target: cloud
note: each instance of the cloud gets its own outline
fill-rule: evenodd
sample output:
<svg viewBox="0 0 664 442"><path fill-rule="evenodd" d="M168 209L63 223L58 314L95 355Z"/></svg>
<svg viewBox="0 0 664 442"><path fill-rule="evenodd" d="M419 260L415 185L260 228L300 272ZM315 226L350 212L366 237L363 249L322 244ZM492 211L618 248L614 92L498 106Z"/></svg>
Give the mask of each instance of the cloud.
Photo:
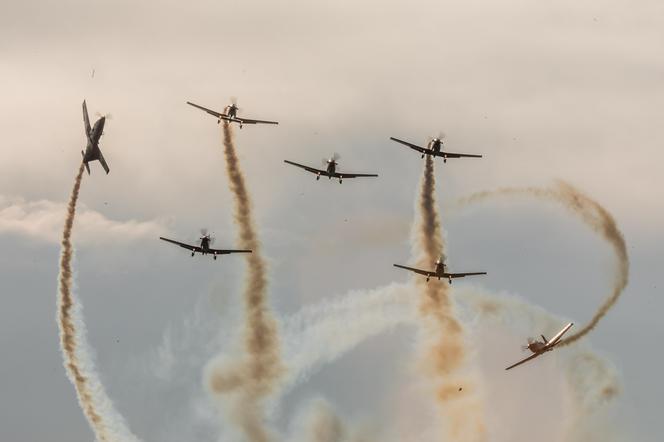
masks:
<svg viewBox="0 0 664 442"><path fill-rule="evenodd" d="M21 197L9 197L0 195L0 235L19 235L46 242L56 244L60 241L62 223L65 218L66 206L64 202L45 200L29 201ZM110 219L101 213L82 206L76 220L77 227L76 234L76 244L110 244L118 241L125 242L141 240L147 238L153 239L157 236L168 231L165 220L153 220L147 221L133 220L119 221Z"/></svg>

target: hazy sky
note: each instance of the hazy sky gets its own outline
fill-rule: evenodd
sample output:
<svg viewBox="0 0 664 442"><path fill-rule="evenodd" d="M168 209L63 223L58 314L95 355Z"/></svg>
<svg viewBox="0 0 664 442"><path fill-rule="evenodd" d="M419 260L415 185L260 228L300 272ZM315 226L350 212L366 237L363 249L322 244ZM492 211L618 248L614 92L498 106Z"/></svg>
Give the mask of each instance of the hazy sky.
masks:
<svg viewBox="0 0 664 442"><path fill-rule="evenodd" d="M236 132L239 155L255 205L257 222L270 266L271 302L281 317L355 289L371 289L409 280L391 264L410 260L409 234L422 163L417 154L389 141L390 135L420 143L443 132L449 150L484 154L484 159L437 163L437 192L448 244L449 265L460 270L487 270L490 275L473 283L493 292L513 293L560 316L584 323L607 293L611 279L611 250L585 227L554 206L527 201L490 204L455 213L444 210L459 196L501 186L549 184L556 177L567 180L601 202L615 217L627 240L631 261L630 283L622 299L585 343L614 364L623 385L615 420L630 440L659 441L662 395L660 342L664 336L660 275L664 246L663 114L664 102L664 5L657 1L441 1L229 2L32 1L0 2L0 276L4 305L0 312L0 438L4 440L90 440L92 436L61 364L55 318L58 243L66 201L85 141L80 105L85 97L91 113L111 114L101 146L112 172L107 177L96 162L84 179L75 235L77 292L84 306L89 338L109 393L135 433L145 440L212 440L218 433L200 385L202 366L217 349L210 347L220 323L237 321L243 270L242 258L196 259L156 239L162 234L193 241L204 226L214 233L219 247L233 246L235 232L218 128L213 118L184 104L188 100L220 110L235 96L244 116L279 120L280 126L246 127ZM285 430L303 401L322 395L343 415L379 426L410 392L396 388L408 374L403 361L412 359L413 328L405 327L369 340L289 393L277 422ZM514 410L527 410L546 401L526 394L539 384L563 382L553 359L510 376L524 379L509 386L520 389ZM283 164L284 158L315 166L337 151L342 169L381 174L377 180L329 182ZM490 340L520 342L526 336L476 323L477 350L490 355L479 359L481 372L516 355L514 348L497 351ZM178 358L177 371L167 373L155 368L169 339Z"/></svg>

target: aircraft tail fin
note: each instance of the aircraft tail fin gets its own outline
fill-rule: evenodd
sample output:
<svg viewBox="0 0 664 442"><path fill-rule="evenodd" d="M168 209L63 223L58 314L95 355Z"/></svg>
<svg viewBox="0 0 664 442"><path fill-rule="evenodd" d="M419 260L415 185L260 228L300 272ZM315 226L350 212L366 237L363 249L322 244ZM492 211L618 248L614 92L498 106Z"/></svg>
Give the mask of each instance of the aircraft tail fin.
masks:
<svg viewBox="0 0 664 442"><path fill-rule="evenodd" d="M86 169L88 173L89 176L90 174L89 162L85 162L84 160L84 164Z"/></svg>

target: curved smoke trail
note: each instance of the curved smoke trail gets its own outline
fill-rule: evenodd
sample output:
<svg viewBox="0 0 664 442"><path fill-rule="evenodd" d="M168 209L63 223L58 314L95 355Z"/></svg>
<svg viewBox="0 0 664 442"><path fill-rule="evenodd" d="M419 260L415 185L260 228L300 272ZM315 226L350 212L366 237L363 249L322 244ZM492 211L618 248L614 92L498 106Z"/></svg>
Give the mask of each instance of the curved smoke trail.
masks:
<svg viewBox="0 0 664 442"><path fill-rule="evenodd" d="M325 365L336 360L370 337L388 332L399 326L421 327L421 320L417 315L414 295L422 291L420 286L408 284L392 284L367 291L355 291L304 308L297 313L284 319L283 337L290 376L296 384L301 384ZM588 426L586 421L616 399L621 387L616 368L581 343L566 352L555 353L570 388L571 407L566 408L570 420L564 424L570 440L579 440ZM503 327L510 330L537 332L557 331L567 320L553 315L542 308L529 304L521 297L495 293L473 286L460 286L450 290L450 294L458 304L465 322L481 320L482 324ZM317 441L314 435L335 435L339 424L344 425L328 406L321 410L316 403L303 408L306 419L300 421L296 434L304 434L304 440ZM608 436L613 428L608 423L592 428L593 434ZM370 440L396 440L388 426L384 437L374 436ZM321 342L337 343L341 345L320 345ZM332 411L331 415L319 414L327 410ZM310 353L306 350L316 348L317 352ZM517 422L510 422L503 425L522 424ZM327 324L321 325L322 317ZM496 382L495 378L484 381Z"/></svg>
<svg viewBox="0 0 664 442"><path fill-rule="evenodd" d="M580 339L592 331L618 300L628 282L629 270L629 260L624 237L613 217L603 206L568 183L557 180L555 188L539 188L535 187L513 188L501 188L496 190L479 192L458 200L457 204L462 206L482 202L493 198L509 196L529 196L559 203L569 210L609 243L614 250L617 260L617 271L615 275L612 289L610 294L600 306L589 322L575 333L562 340L560 346L568 345Z"/></svg>
<svg viewBox="0 0 664 442"><path fill-rule="evenodd" d="M212 366L208 374L208 385L212 392L216 394L239 392L233 416L251 441L259 442L268 441L272 438L265 424L261 403L274 389L284 371L280 353L280 344L276 322L267 302L267 288L266 265L260 250L260 245L254 225L250 199L235 150L232 131L229 123L223 122L223 143L230 188L234 196L234 217L239 229L238 246L244 249L250 249L254 252L246 255L248 270L244 292L245 312L244 346L246 353L245 359L230 369L219 363Z"/></svg>
<svg viewBox="0 0 664 442"><path fill-rule="evenodd" d="M80 311L81 307L73 296L72 290L73 280L71 263L73 256L73 250L71 239L77 203L85 164L81 163L75 179L71 195L68 204L61 245L60 270L59 275L58 322L60 334L60 344L63 355L64 363L68 376L75 387L79 403L97 439L102 442L111 441L134 441L138 440L126 427L122 418L114 409L92 364L85 335L85 328Z"/></svg>
<svg viewBox="0 0 664 442"><path fill-rule="evenodd" d="M463 326L457 318L449 294L449 286L447 282L434 279L428 282L419 277L417 282L422 294L420 302L420 314L424 320L423 327L429 348L426 350L425 361L429 373L438 384L437 391L437 400L443 407L446 416L451 440L481 441L486 439L486 428L479 399L472 394L474 381L470 376L461 373L466 363L466 345ZM422 251L418 264L428 269L440 257L444 260L444 248L438 211L436 207L434 161L430 155L426 158L418 205L420 222L416 227L417 242Z"/></svg>

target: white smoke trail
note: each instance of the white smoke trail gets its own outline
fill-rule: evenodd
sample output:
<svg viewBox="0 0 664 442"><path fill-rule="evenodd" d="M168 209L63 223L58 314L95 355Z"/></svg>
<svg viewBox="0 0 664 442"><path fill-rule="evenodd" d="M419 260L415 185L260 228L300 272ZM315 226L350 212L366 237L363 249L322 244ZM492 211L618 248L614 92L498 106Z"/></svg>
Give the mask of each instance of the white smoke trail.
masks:
<svg viewBox="0 0 664 442"><path fill-rule="evenodd" d="M411 285L393 283L385 287L366 291L353 291L335 300L324 300L314 306L306 307L290 317L284 318L282 328L284 356L288 369L281 394L286 393L291 387L307 380L309 375L322 365L332 362L337 356L350 351L366 339L376 334L382 333L401 324L412 323L416 317L415 306L416 293Z"/></svg>
<svg viewBox="0 0 664 442"><path fill-rule="evenodd" d="M138 441L137 437L130 432L122 417L115 409L103 386L93 363L93 358L87 341L81 306L73 294L73 273L71 263L74 251L71 240L77 204L84 168L83 162L77 173L68 205L61 245L62 247L60 260L58 310L58 322L60 333L60 344L68 376L75 387L79 403L97 439L102 442L129 441Z"/></svg>
<svg viewBox="0 0 664 442"><path fill-rule="evenodd" d="M371 300L366 300L362 292L355 291L336 299L324 301L284 320L283 335L284 343L295 343L305 349L318 347L318 351L306 358L293 358L299 353L286 344L284 360L289 361L290 387L303 382L317 369L341 357L364 340L402 325L407 325L414 330L419 326L419 319L415 312L419 289L414 285L397 285L400 296L395 296L395 284L365 292ZM561 366L562 374L569 386L571 405L565 431L570 441L590 432L598 437L604 435L608 437L613 429L608 424L605 429L597 427L590 430L583 425L586 420L596 415L617 398L621 387L615 370L610 363L582 344L546 356L555 357ZM468 326L477 320L487 327L500 327L521 334L537 334L557 330L567 319L557 317L538 307L534 306L515 296L499 295L473 287L456 287L450 291L461 312L461 320ZM389 312L383 320L370 319L357 327L347 328L349 324L358 321L372 309ZM335 346L320 345L321 341L332 343L338 340L347 344ZM329 323L322 326L317 322L317 318L324 318L329 314ZM389 434L390 426L384 430Z"/></svg>

